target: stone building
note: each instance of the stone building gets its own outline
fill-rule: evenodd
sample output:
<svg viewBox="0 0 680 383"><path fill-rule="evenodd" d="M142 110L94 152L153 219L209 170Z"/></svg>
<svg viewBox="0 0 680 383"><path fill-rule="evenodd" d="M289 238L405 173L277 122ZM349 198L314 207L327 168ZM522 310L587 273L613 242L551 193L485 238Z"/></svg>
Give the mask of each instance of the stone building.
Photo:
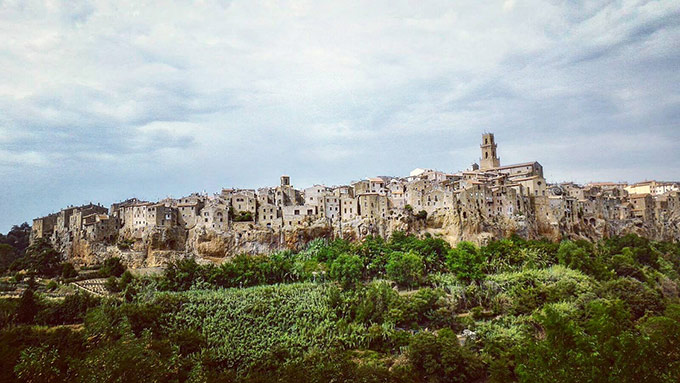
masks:
<svg viewBox="0 0 680 383"><path fill-rule="evenodd" d="M283 226L287 228L295 227L315 220L319 217L318 213L319 207L315 205L293 205L289 206L285 206L281 207L282 213Z"/></svg>
<svg viewBox="0 0 680 383"><path fill-rule="evenodd" d="M494 135L493 133L485 133L482 137L482 143L480 147L482 151L482 156L480 160L480 170L484 171L500 167L500 159L497 155L497 146L495 142Z"/></svg>
<svg viewBox="0 0 680 383"><path fill-rule="evenodd" d="M355 219L359 214L358 199L347 195L343 195L339 197L340 200L341 218L344 221L349 221Z"/></svg>
<svg viewBox="0 0 680 383"><path fill-rule="evenodd" d="M322 206L324 197L328 195L332 194L332 189L323 185L314 185L314 186L304 189L304 196L305 204L312 205Z"/></svg>
<svg viewBox="0 0 680 383"><path fill-rule="evenodd" d="M230 222L229 215L229 206L225 200L220 197L207 200L204 206L199 213L199 218L197 221L196 226L205 228L211 230L222 232L228 230Z"/></svg>
<svg viewBox="0 0 680 383"><path fill-rule="evenodd" d="M98 214L94 213L84 217L82 222L85 239L89 241L113 243L117 239L118 235L119 225L116 218L108 215L109 214Z"/></svg>
<svg viewBox="0 0 680 383"><path fill-rule="evenodd" d="M275 205L272 203L265 203L258 206L257 223L262 226L269 228L279 229L283 226L283 218L282 212L280 207Z"/></svg>
<svg viewBox="0 0 680 383"><path fill-rule="evenodd" d="M379 193L363 193L358 196L358 201L359 214L362 218L377 219L385 219L389 213L389 203L386 195Z"/></svg>
<svg viewBox="0 0 680 383"><path fill-rule="evenodd" d="M653 219L654 213L654 206L655 208L654 200L650 194L629 194L630 201L632 205L632 215L637 218L644 220Z"/></svg>
<svg viewBox="0 0 680 383"><path fill-rule="evenodd" d="M185 197L154 202L131 199L111 205L110 209L91 204L78 207L70 206L54 214L34 219L30 240L46 238L68 253L69 246L81 240L109 243L119 238L144 242L150 238L171 238L175 241L202 239L216 242L202 248L210 248L233 240L236 247L245 246L248 251L261 251L265 245L253 243L264 238L268 245L286 243L290 231L323 229L340 236L350 230L352 238L372 234L385 234L392 230L431 224L451 224L470 232L489 230L505 221L512 230L543 234L548 233L585 235L600 230L612 230L632 226L642 231L652 227L663 227L664 233L672 233L680 223L680 194L677 183L650 181L631 185L607 182L582 185L572 183L548 184L544 178L542 165L535 161L501 166L494 135L486 132L482 136L480 165L474 164L469 169L452 174L430 169L416 169L407 177L374 177L349 184L331 187L316 185L302 190L294 189L289 176L281 176L279 186L254 189L222 189L220 194L211 196L195 193ZM415 214L424 210L429 218L425 221L409 219L408 209ZM436 228L446 234L447 228ZM219 240L220 235L229 240ZM187 251L197 248L188 246Z"/></svg>
<svg viewBox="0 0 680 383"><path fill-rule="evenodd" d="M34 239L43 238L47 238L51 237L54 232L57 221L58 213L54 213L44 217L34 219L33 224L31 230L31 238Z"/></svg>
<svg viewBox="0 0 680 383"><path fill-rule="evenodd" d="M185 229L191 229L201 222L201 211L205 205L206 199L204 196L197 194L191 194L191 195L178 199L175 204L177 211L178 224Z"/></svg>
<svg viewBox="0 0 680 383"><path fill-rule="evenodd" d="M274 200L275 205L281 207L286 206L301 205L305 203L304 199L301 192L293 187L290 183L290 176L282 175L280 181L280 186L276 187L275 202Z"/></svg>
<svg viewBox="0 0 680 383"><path fill-rule="evenodd" d="M230 205L233 210L235 214L238 214L247 212L251 214L254 219L257 212L257 200L256 195L254 190L240 190L235 192L231 196L231 203Z"/></svg>

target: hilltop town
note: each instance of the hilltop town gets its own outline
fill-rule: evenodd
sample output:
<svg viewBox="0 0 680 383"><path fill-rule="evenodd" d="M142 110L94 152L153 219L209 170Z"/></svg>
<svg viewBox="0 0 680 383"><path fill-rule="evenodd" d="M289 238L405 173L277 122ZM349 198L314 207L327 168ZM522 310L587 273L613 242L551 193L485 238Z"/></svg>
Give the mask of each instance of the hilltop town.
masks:
<svg viewBox="0 0 680 383"><path fill-rule="evenodd" d="M64 208L60 212L33 220L31 239L45 238L68 259L81 264L95 263L115 255L136 266L158 266L172 259L192 256L205 259L218 260L240 253L263 253L285 248L298 249L316 237L358 239L370 235L388 236L395 231L439 236L452 243L467 239L479 243L516 234L528 238L571 239L597 239L630 233L666 240L680 240L680 185L676 182L648 181L636 184L614 183L593 183L585 185L546 182L541 164L536 161L502 166L493 133L486 133L482 135L480 161L464 171L450 173L427 169L416 169L405 177L375 177L339 186L315 185L302 190L294 188L289 176L281 176L279 186L254 189L224 189L213 195L195 193L178 199L169 198L153 202L132 198L107 207L93 204Z"/></svg>

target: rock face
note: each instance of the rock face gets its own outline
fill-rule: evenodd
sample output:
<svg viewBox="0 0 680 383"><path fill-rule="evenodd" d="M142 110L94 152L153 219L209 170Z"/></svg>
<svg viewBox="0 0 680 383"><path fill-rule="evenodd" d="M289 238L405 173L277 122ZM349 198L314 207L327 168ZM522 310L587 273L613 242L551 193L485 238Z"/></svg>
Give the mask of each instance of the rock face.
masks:
<svg viewBox="0 0 680 383"><path fill-rule="evenodd" d="M358 240L370 235L388 237L397 231L418 235L429 234L443 239L452 244L465 240L481 244L515 234L528 239L544 238L555 241L563 239L581 239L594 240L633 233L650 238L662 240L680 240L680 219L676 215L666 222L656 224L639 220L609 221L599 219L585 223L580 221L573 223L562 222L555 224L528 216L518 216L511 218L500 216L487 216L478 211L437 210L427 218L418 218L411 214L405 214L398 218L373 220L359 219L330 226L326 220L310 221L293 228L276 230L248 223L235 223L226 231L216 231L203 228L185 230L178 228L156 228L117 239L130 245L122 248L117 244L89 241L79 238L63 243L60 248L71 262L80 265L97 264L110 257L118 257L131 267L157 267L178 259L194 257L200 260L219 263L237 254L260 254L283 250L301 250L314 238Z"/></svg>

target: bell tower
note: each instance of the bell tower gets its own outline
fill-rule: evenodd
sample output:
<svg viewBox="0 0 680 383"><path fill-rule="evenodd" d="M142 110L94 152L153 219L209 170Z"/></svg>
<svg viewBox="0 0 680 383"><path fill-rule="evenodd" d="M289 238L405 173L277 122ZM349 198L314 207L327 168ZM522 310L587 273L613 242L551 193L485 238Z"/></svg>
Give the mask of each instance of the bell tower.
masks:
<svg viewBox="0 0 680 383"><path fill-rule="evenodd" d="M497 156L497 146L495 142L493 133L484 133L482 136L482 144L480 145L481 151L482 156L480 162L480 170L487 170L501 166L500 165L500 160Z"/></svg>

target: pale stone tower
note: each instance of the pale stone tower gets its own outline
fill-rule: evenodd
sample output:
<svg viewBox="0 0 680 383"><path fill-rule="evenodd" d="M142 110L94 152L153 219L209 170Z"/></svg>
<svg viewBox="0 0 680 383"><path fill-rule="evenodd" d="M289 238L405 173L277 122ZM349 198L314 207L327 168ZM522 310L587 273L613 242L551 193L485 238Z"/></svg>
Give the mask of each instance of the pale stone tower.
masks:
<svg viewBox="0 0 680 383"><path fill-rule="evenodd" d="M486 170L498 167L500 166L500 160L497 156L497 151L496 153L497 146L495 142L493 133L484 133L482 136L482 144L480 145L481 149L482 155L480 162L480 170Z"/></svg>
<svg viewBox="0 0 680 383"><path fill-rule="evenodd" d="M290 186L290 177L286 175L282 175L280 178L281 184L281 186Z"/></svg>

